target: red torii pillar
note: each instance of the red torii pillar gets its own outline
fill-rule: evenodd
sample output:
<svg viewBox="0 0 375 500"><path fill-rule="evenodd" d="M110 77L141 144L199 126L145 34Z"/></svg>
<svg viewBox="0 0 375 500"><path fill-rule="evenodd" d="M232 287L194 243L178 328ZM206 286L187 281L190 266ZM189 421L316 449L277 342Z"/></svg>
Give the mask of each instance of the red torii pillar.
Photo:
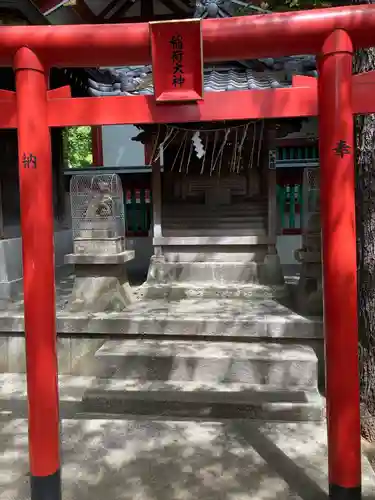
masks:
<svg viewBox="0 0 375 500"><path fill-rule="evenodd" d="M358 341L356 258L355 191L354 165L355 159L352 94L352 80L353 47L349 34L343 30L336 30L325 39L319 63L318 102L319 106L320 185L321 199L325 343L328 450L330 497L334 499L359 499L361 495L361 458L359 392Z"/></svg>
<svg viewBox="0 0 375 500"><path fill-rule="evenodd" d="M54 248L54 224L52 194L52 163L50 133L48 124L47 91L48 71L35 53L23 46L15 53L14 64L16 83L20 196L23 266L24 311L27 373L29 441L29 452L31 491L31 500L61 500L59 402L58 398L55 311Z"/></svg>

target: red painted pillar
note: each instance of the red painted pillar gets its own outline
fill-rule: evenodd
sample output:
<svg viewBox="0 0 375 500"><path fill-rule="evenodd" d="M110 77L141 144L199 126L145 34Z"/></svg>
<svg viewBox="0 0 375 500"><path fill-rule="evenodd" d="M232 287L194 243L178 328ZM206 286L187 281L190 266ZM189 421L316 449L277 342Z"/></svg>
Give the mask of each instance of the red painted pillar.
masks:
<svg viewBox="0 0 375 500"><path fill-rule="evenodd" d="M24 308L27 366L27 381L29 416L29 450L31 481L31 500L60 500L61 496L59 442L60 442L57 373L55 311L54 254L54 230L52 196L52 172L50 136L47 118L47 74L40 60L30 49L23 47L18 50L14 59L17 99L18 143L21 219L24 285Z"/></svg>
<svg viewBox="0 0 375 500"><path fill-rule="evenodd" d="M92 161L93 166L103 166L103 156L102 133L102 126L94 126L91 128L92 138L92 149L93 163Z"/></svg>
<svg viewBox="0 0 375 500"><path fill-rule="evenodd" d="M323 258L324 312L326 363L326 385L330 498L337 500L346 499L361 499L360 427L359 400L358 340L357 307L355 208L355 193L354 166L355 160L352 97L352 63L353 47L349 35L344 30L336 30L326 40L323 46L319 70L319 122L321 202Z"/></svg>

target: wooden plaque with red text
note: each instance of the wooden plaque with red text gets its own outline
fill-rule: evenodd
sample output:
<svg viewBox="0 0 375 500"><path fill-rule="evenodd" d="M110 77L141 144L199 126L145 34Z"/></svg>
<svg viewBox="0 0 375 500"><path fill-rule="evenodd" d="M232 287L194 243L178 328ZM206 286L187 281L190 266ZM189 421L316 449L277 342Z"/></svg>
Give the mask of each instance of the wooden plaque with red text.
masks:
<svg viewBox="0 0 375 500"><path fill-rule="evenodd" d="M190 19L192 20L182 20L150 23L150 30L153 72L154 90L155 97L157 102L172 102L195 101L203 99L204 82L203 77L203 61L201 20Z"/></svg>

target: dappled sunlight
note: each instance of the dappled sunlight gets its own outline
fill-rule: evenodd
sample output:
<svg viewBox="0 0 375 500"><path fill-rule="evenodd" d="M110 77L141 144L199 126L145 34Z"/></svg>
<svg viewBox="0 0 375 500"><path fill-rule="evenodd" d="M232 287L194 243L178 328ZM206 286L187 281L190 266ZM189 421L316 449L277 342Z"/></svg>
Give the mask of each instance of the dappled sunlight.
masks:
<svg viewBox="0 0 375 500"><path fill-rule="evenodd" d="M63 420L62 472L63 484L63 500L90 500L102 498L121 500L195 500L199 498L206 500L251 500L310 500L325 499L327 486L325 430L324 425L306 424L286 424L236 421L226 423L214 422L192 422L173 420L159 421L138 419L134 420ZM26 500L28 496L27 466L27 424L25 420L15 420L1 426L0 438L7 461L0 459L0 500ZM364 466L364 499L373 499L370 494L369 468Z"/></svg>

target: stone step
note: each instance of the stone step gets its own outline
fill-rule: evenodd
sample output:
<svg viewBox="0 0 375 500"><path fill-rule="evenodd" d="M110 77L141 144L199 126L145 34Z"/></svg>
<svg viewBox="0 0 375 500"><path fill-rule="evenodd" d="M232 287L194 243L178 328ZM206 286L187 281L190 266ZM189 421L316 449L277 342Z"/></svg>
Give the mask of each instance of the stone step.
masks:
<svg viewBox="0 0 375 500"><path fill-rule="evenodd" d="M255 301L228 299L192 299L173 302L162 300L146 300L135 303L122 312L106 314L101 313L83 314L61 312L57 314L57 331L62 334L91 335L107 335L124 337L129 335L146 337L165 336L185 338L196 337L223 339L241 338L246 339L264 338L273 339L323 339L323 323L321 318L306 318L271 300ZM0 314L2 331L24 331L23 315Z"/></svg>
<svg viewBox="0 0 375 500"><path fill-rule="evenodd" d="M279 299L286 297L288 293L288 289L284 285L268 287L256 283L232 284L228 283L224 285L216 283L208 284L205 282L186 283L182 282L173 282L165 284L161 283L151 284L145 284L138 290L140 295L145 299L155 300L162 299L173 301L198 298L203 299L228 298L241 299L261 299L265 297Z"/></svg>
<svg viewBox="0 0 375 500"><path fill-rule="evenodd" d="M245 390L238 384L229 384L220 391L214 391L210 385L206 388L200 384L193 384L166 382L144 382L109 379L106 385L102 379L102 388L89 388L85 393L82 404L83 412L98 414L158 416L180 418L219 419L233 418L238 419L297 422L304 421L322 421L325 413L324 400L317 391L289 390L285 391L276 390L271 387L265 388L255 387Z"/></svg>
<svg viewBox="0 0 375 500"><path fill-rule="evenodd" d="M186 219L195 220L199 220L202 218L206 220L243 220L262 219L266 218L268 213L267 210L259 209L260 210L243 211L223 212L219 210L214 212L208 211L204 209L200 211L191 211L188 209L172 211L170 212L162 211L162 220L175 220L177 219L182 220Z"/></svg>
<svg viewBox="0 0 375 500"><path fill-rule="evenodd" d="M122 341L108 341L97 351L96 356L105 360L114 372L114 377L122 379L134 379L146 381L171 382L194 382L203 386L204 390L217 391L223 384L234 383L241 383L244 389L256 386L270 386L276 390L297 388L301 390L317 389L317 357L312 348L308 346L261 342L248 343L240 342L220 342L209 340L146 340L130 339Z"/></svg>
<svg viewBox="0 0 375 500"><path fill-rule="evenodd" d="M206 214L202 214L201 216L192 214L186 214L183 216L179 214L174 214L169 216L163 216L162 220L164 224L167 223L189 222L193 224L196 223L213 223L217 222L226 223L250 223L263 222L267 220L267 214L242 215L230 216L225 216L221 217L216 214L215 216L209 216Z"/></svg>
<svg viewBox="0 0 375 500"><path fill-rule="evenodd" d="M167 221L163 221L163 229L169 230L176 229L185 230L183 229L191 230L195 228L200 229L220 229L227 230L243 229L247 228L252 229L259 229L266 228L266 220L254 221L243 221L239 222L225 221L212 221L208 220L204 221L198 221L177 220L173 222L169 220Z"/></svg>
<svg viewBox="0 0 375 500"><path fill-rule="evenodd" d="M268 208L268 202L258 202L244 205L230 204L232 205L217 205L214 209L209 206L202 204L180 204L164 205L162 212L164 214L173 214L177 213L184 214L188 213L197 214L201 214L205 213L214 215L215 214L243 214L260 212L267 212Z"/></svg>
<svg viewBox="0 0 375 500"><path fill-rule="evenodd" d="M242 283L257 282L262 279L262 273L264 269L262 264L255 262L184 262L174 263L152 260L149 268L148 279L149 283L195 282L224 283Z"/></svg>
<svg viewBox="0 0 375 500"><path fill-rule="evenodd" d="M267 218L266 216L246 217L207 217L203 215L202 217L192 217L188 214L184 217L175 216L173 217L165 217L162 219L163 225L170 224L175 224L182 223L187 225L189 224L194 225L205 224L203 225L212 224L227 224L225 225L234 224L262 224L266 222Z"/></svg>
<svg viewBox="0 0 375 500"><path fill-rule="evenodd" d="M304 317L283 305L265 296L260 299L247 300L241 299L187 299L179 301L155 300L141 300L129 305L124 311L107 313L72 312L65 309L63 299L58 305L56 317L57 332L61 335L74 335L78 338L90 336L109 336L123 338L129 336L139 336L153 338L162 336L168 338L214 337L218 340L245 339L286 339L321 340L323 336L323 322L321 317ZM11 332L24 333L24 318L22 305L17 303L0 310L0 332L8 335Z"/></svg>
<svg viewBox="0 0 375 500"><path fill-rule="evenodd" d="M175 229L163 228L163 236L170 237L229 237L234 236L238 237L255 236L267 236L267 228L253 228L249 227L241 228L225 228L225 233L223 236L223 228L204 228L206 229L198 228L191 228L183 229L176 227Z"/></svg>
<svg viewBox="0 0 375 500"><path fill-rule="evenodd" d="M185 231L183 235L166 237L165 236L153 238L153 244L156 246L171 247L181 247L181 250L188 250L198 246L209 247L219 250L224 250L230 248L234 251L243 251L252 247L261 245L262 246L273 244L267 234L260 235L234 236L223 235L209 236L205 235L199 236L187 236ZM228 262L232 262L235 260L228 259ZM203 249L199 249L201 253Z"/></svg>
<svg viewBox="0 0 375 500"><path fill-rule="evenodd" d="M324 399L315 391L303 391L299 390L277 391L270 387L264 388L254 387L250 390L244 391L241 384L228 384L219 391L213 392L201 392L202 386L196 383L146 382L108 378L65 376L59 375L59 391L60 411L62 418L71 418L75 415L95 415L97 419L100 414L159 415L169 414L176 417L221 418L230 417L251 419L280 420L290 421L321 420L324 413ZM0 401L3 412L11 416L13 412L27 411L27 388L25 374L0 374Z"/></svg>
<svg viewBox="0 0 375 500"><path fill-rule="evenodd" d="M203 251L200 249L193 246L188 247L180 246L170 247L166 246L164 247L163 256L164 261L169 263L190 262L231 262L246 263L254 261L257 262L263 262L265 257L267 254L267 246L254 246L252 247L238 248L224 248L224 252L222 248L213 246L206 246Z"/></svg>

